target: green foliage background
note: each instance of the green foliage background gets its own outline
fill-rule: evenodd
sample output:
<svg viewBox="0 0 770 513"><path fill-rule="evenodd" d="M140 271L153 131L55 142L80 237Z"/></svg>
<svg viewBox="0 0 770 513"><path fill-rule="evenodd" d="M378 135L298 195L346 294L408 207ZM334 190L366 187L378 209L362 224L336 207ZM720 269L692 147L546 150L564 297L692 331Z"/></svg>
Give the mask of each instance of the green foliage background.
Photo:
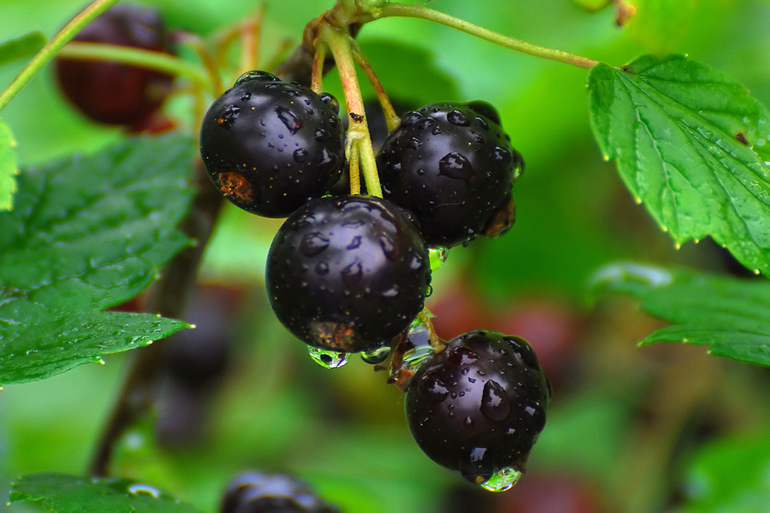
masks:
<svg viewBox="0 0 770 513"><path fill-rule="evenodd" d="M563 475L589 488L606 511L655 511L667 507L695 511L759 511L768 488L752 469L766 468L770 455L767 443L755 442L770 429L766 370L707 357L701 348L667 345L635 349L634 344L662 325L635 311L635 303L614 297L590 309L582 301L590 274L612 260L629 259L662 265L685 264L719 272L726 268L722 255L708 240L677 249L624 188L613 163L605 163L589 129L586 70L521 55L420 20L388 19L367 25L358 38L390 94L419 104L444 100L487 100L497 107L516 148L526 157L526 170L516 186L517 224L501 240L478 240L467 248L452 250L447 265L435 274L433 304L464 282L491 308L507 313L535 301L565 305L582 319L570 365L575 371L556 395L546 429L533 452L527 479ZM333 373L315 366L267 310L261 283L265 253L277 225L228 208L203 264L205 280L246 286L235 367L220 389L213 390L207 440L202 446L173 451L153 446L150 423L129 433L116 464L117 475L148 481L205 510L214 512L223 483L244 467L294 471L350 512L447 512L450 490L465 489L459 477L434 465L420 452L407 431L401 394L359 361ZM643 53L676 51L715 68L743 83L760 102L770 106L770 2L757 0L644 0L637 19L619 29L611 7L592 14L572 1L443 0L432 7L508 35L620 66ZM125 355L105 356L106 366L87 365L45 381L8 387L0 393L0 483L8 483L19 474L48 471L82 474L120 382ZM93 152L121 138L119 132L85 122L57 95L49 69L42 72L1 114L14 133L20 168L79 152ZM0 40L9 40L39 29L48 37L83 6L81 0L3 0L0 4ZM255 5L252 0L201 0L156 0L171 26L207 34L245 17ZM331 5L327 0L283 0L268 3L262 55L271 55L286 36L297 40L305 23ZM23 65L23 59L0 66L0 84L7 84ZM179 97L167 107L184 121L188 105ZM329 91L342 98L335 72L324 78ZM689 407L688 414L665 411L668 402ZM745 479L724 480L718 476L741 472ZM499 509L506 499L496 498L485 507ZM13 505L10 511L26 511L27 506Z"/></svg>

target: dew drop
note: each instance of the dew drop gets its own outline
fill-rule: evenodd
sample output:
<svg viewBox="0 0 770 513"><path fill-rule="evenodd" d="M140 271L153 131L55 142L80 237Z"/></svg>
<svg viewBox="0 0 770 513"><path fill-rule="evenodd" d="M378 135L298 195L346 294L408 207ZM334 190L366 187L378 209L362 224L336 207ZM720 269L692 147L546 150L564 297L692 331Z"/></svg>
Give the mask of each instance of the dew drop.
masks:
<svg viewBox="0 0 770 513"><path fill-rule="evenodd" d="M394 286L382 292L381 296L384 298L394 298L398 296L399 295L399 291L398 287L394 285Z"/></svg>
<svg viewBox="0 0 770 513"><path fill-rule="evenodd" d="M423 262L423 259L419 254L415 254L412 259L409 267L410 267L411 270L415 271L419 270L422 266Z"/></svg>
<svg viewBox="0 0 770 513"><path fill-rule="evenodd" d="M522 473L510 467L496 471L488 480L487 480L479 485L486 490L493 492L503 492L512 488L518 481L521 477Z"/></svg>
<svg viewBox="0 0 770 513"><path fill-rule="evenodd" d="M308 152L304 149L301 148L294 151L293 156L295 161L300 163L306 161L308 156Z"/></svg>
<svg viewBox="0 0 770 513"><path fill-rule="evenodd" d="M319 348L312 346L308 346L308 351L312 359L321 366L328 369L335 369L344 366L348 361L346 353L342 352L332 351Z"/></svg>
<svg viewBox="0 0 770 513"><path fill-rule="evenodd" d="M510 400L508 395L501 385L495 381L490 379L485 383L483 391L480 409L483 415L488 419L492 421L501 421L506 419L510 412Z"/></svg>
<svg viewBox="0 0 770 513"><path fill-rule="evenodd" d="M353 286L359 283L363 276L363 271L362 266L358 258L355 258L354 261L347 266L342 270L342 279L345 284L349 286Z"/></svg>
<svg viewBox="0 0 770 513"><path fill-rule="evenodd" d="M325 262L321 262L316 265L315 269L318 274L323 275L327 274L329 272L329 268L327 264Z"/></svg>
<svg viewBox="0 0 770 513"><path fill-rule="evenodd" d="M412 137L407 141L407 146L411 149L415 150L419 150L422 146L422 142L417 138L416 137Z"/></svg>
<svg viewBox="0 0 770 513"><path fill-rule="evenodd" d="M296 132L302 127L302 122L293 112L288 109L284 107L279 106L275 109L277 113L279 118L293 136Z"/></svg>
<svg viewBox="0 0 770 513"><path fill-rule="evenodd" d="M277 77L271 73L259 70L254 70L243 73L235 82L236 86L248 81L256 80L267 81L280 81Z"/></svg>
<svg viewBox="0 0 770 513"><path fill-rule="evenodd" d="M331 109L335 111L335 113L339 113L339 103L336 98L332 95L328 93L323 93L319 95L319 99L323 102L327 104Z"/></svg>
<svg viewBox="0 0 770 513"><path fill-rule="evenodd" d="M129 494L133 495L137 495L141 494L148 495L156 499L160 498L161 494L161 491L155 488L148 485L140 484L135 484L130 486L129 486L127 490Z"/></svg>
<svg viewBox="0 0 770 513"><path fill-rule="evenodd" d="M469 126L469 122L467 118L461 111L455 109L447 113L447 121L455 125L460 126Z"/></svg>
<svg viewBox="0 0 770 513"><path fill-rule="evenodd" d="M387 259L392 261L399 257L399 252L397 247L389 235L383 232L379 239L383 252Z"/></svg>
<svg viewBox="0 0 770 513"><path fill-rule="evenodd" d="M325 237L319 232L315 232L307 235L302 240L299 249L301 253L308 257L314 256L325 250L329 244L329 239Z"/></svg>
<svg viewBox="0 0 770 513"><path fill-rule="evenodd" d="M461 154L457 152L451 152L443 157L439 162L439 175L446 176L450 178L468 181L472 180L475 176L474 170L469 160Z"/></svg>
<svg viewBox="0 0 770 513"><path fill-rule="evenodd" d="M451 350L451 351L448 355L448 361L456 365L461 366L472 364L479 359L479 355L471 349L465 346L460 346Z"/></svg>
<svg viewBox="0 0 770 513"><path fill-rule="evenodd" d="M402 116L401 121L401 126L410 126L414 125L420 121L424 117L419 112L413 111L409 111Z"/></svg>
<svg viewBox="0 0 770 513"><path fill-rule="evenodd" d="M383 346L371 351L366 351L361 353L361 358L365 363L375 365L381 363L386 360L390 353L390 346Z"/></svg>
<svg viewBox="0 0 770 513"><path fill-rule="evenodd" d="M420 378L418 390L421 398L431 403L440 403L446 400L449 395L448 387L440 380L435 371L429 371Z"/></svg>
<svg viewBox="0 0 770 513"><path fill-rule="evenodd" d="M447 258L448 250L443 247L432 247L434 248L429 248L428 253L429 251L430 267L432 272L437 270L443 265Z"/></svg>
<svg viewBox="0 0 770 513"><path fill-rule="evenodd" d="M361 236L354 236L350 243L346 248L348 250L353 250L359 248L361 244L362 238Z"/></svg>
<svg viewBox="0 0 770 513"><path fill-rule="evenodd" d="M314 133L314 139L317 141L324 141L330 138L329 133L322 129L316 129Z"/></svg>
<svg viewBox="0 0 770 513"><path fill-rule="evenodd" d="M225 106L221 115L217 120L217 124L222 127L228 129L232 126L238 117L240 112L240 108L234 104Z"/></svg>

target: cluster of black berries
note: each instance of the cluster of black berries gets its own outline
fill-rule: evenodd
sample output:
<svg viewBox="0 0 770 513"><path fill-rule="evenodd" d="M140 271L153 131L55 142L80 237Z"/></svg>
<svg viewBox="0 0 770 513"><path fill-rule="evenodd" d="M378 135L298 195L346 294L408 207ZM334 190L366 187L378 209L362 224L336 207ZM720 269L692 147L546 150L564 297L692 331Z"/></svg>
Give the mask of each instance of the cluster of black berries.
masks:
<svg viewBox="0 0 770 513"><path fill-rule="evenodd" d="M399 127L389 134L376 158L384 198L361 195L329 195L345 166L344 131L335 98L259 70L245 74L211 106L204 119L200 137L201 155L212 182L229 201L249 212L270 217L288 217L276 235L267 258L266 283L269 299L278 318L293 334L309 345L316 360L330 368L343 364L347 353L360 353L368 363L380 363L388 357L409 362L397 370L407 394L406 408L411 430L421 448L437 463L462 473L467 478L492 490L508 489L524 469L525 459L544 424L551 389L531 347L522 339L493 332L472 331L449 342L443 351L437 343L422 358L414 358L415 347L403 346L431 288L430 249L466 244L481 234L493 238L506 232L515 220L511 187L523 168L523 160L503 130L497 110L485 102L433 104L404 114Z"/></svg>

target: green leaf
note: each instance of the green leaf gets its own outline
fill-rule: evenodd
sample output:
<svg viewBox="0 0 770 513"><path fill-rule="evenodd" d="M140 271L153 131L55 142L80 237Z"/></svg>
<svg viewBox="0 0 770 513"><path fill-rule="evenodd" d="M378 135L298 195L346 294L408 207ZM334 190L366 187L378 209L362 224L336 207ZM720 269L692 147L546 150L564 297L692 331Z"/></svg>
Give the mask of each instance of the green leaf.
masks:
<svg viewBox="0 0 770 513"><path fill-rule="evenodd" d="M767 506L770 502L770 489L767 478L767 470L770 466L770 439L765 433L764 436L749 439L743 438L722 439L707 445L694 456L687 466L684 488L688 501L681 511L691 513L722 511L730 511L746 513L761 513L767 511Z"/></svg>
<svg viewBox="0 0 770 513"><path fill-rule="evenodd" d="M10 129L4 122L0 121L0 211L5 211L13 209L13 197L17 189L16 176L18 174L16 154L14 148L16 144Z"/></svg>
<svg viewBox="0 0 770 513"><path fill-rule="evenodd" d="M635 39L645 47L649 52L659 55L671 52L688 29L698 4L698 0L636 0L636 12L629 22L629 27Z"/></svg>
<svg viewBox="0 0 770 513"><path fill-rule="evenodd" d="M678 244L710 235L718 243L728 248L743 265L770 275L770 163L767 151L770 147L770 112L740 84L719 72L682 56L672 56L662 59L646 56L621 69L602 64L593 68L589 76L589 98L592 129L606 159L616 159L620 175L637 202L642 202L663 230L668 231Z"/></svg>
<svg viewBox="0 0 770 513"><path fill-rule="evenodd" d="M12 61L33 56L44 47L47 42L45 35L42 32L36 31L24 35L20 37L0 43L0 66Z"/></svg>
<svg viewBox="0 0 770 513"><path fill-rule="evenodd" d="M169 494L150 486L126 480L113 478L85 478L55 473L39 473L22 476L13 483L9 503L26 502L37 502L48 512L55 513L140 513L144 512L161 513L201 513L196 509L183 503Z"/></svg>
<svg viewBox="0 0 770 513"><path fill-rule="evenodd" d="M625 292L642 301L641 307L652 315L677 325L654 331L640 343L644 345L660 342L680 342L699 345L708 345L710 354L770 367L770 282L764 279L747 280L682 270L669 270L632 264L615 264L601 269L592 280L593 293L605 293L611 291Z"/></svg>
<svg viewBox="0 0 770 513"><path fill-rule="evenodd" d="M148 286L157 275L157 270L190 242L175 227L187 211L191 195L187 182L194 145L190 137L173 135L156 138L136 138L127 140L97 155L79 158L37 169L26 169L20 177L15 210L0 214L0 384L19 383L45 378L88 361L100 361L100 355L136 348L186 327L183 322L146 315L106 313L98 311L126 301Z"/></svg>

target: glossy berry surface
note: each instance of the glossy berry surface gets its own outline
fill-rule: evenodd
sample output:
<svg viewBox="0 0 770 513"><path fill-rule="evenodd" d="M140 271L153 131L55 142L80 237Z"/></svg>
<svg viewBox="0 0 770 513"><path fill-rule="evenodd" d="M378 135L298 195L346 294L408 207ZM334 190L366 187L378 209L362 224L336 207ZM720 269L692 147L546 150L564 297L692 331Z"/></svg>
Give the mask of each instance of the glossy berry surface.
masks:
<svg viewBox="0 0 770 513"><path fill-rule="evenodd" d="M431 278L428 253L415 226L399 208L380 198L364 196L323 197L312 201L292 214L278 231L269 252L266 273L267 292L272 306L279 320L296 336L311 346L333 351L346 352L372 351L389 344L392 338L402 333L422 309Z"/></svg>
<svg viewBox="0 0 770 513"><path fill-rule="evenodd" d="M224 494L219 513L337 513L338 509L322 500L303 482L291 477L283 475L269 475L256 472L248 472L235 477L228 485Z"/></svg>
<svg viewBox="0 0 770 513"><path fill-rule="evenodd" d="M505 233L514 221L514 205L511 188L523 167L523 158L512 146L500 123L499 116L492 106L484 102L471 102L467 104L451 103L437 103L403 114L399 127L390 134L376 158L384 196L415 215L428 246L452 246L465 243L482 234L493 237Z"/></svg>
<svg viewBox="0 0 770 513"><path fill-rule="evenodd" d="M343 127L338 116L339 107L335 99L329 94L318 95L308 88L295 83L282 81L270 73L253 70L241 76L234 85L213 103L203 119L200 136L200 149L204 164L213 183L228 200L246 211L268 217L285 217L311 199L325 195L340 176L344 158L344 140Z"/></svg>
<svg viewBox="0 0 770 513"><path fill-rule="evenodd" d="M490 331L476 330L459 336L450 341L444 351L435 354L426 361L410 381L405 404L407 419L414 438L426 455L442 466L461 472L466 479L481 484L505 468L523 472L528 454L544 426L551 393L549 383L530 345L521 338Z"/></svg>
<svg viewBox="0 0 770 513"><path fill-rule="evenodd" d="M140 67L108 62L56 58L55 63L55 75L61 91L68 100L87 117L100 123L131 126L141 123L160 107L170 92L173 79L170 75ZM74 37L73 41L110 44L166 53L173 53L170 39L159 14L155 9L133 4L121 3L104 12Z"/></svg>

